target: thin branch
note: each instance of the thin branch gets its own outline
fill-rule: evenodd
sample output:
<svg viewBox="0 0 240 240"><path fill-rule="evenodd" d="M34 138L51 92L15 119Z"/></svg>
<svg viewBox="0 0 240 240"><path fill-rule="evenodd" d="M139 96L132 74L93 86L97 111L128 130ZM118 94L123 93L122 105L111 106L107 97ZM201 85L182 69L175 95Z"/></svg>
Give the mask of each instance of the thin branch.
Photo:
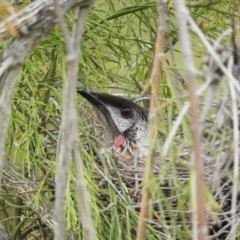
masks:
<svg viewBox="0 0 240 240"><path fill-rule="evenodd" d="M33 2L24 8L18 11L7 18L0 22L0 42L1 42L11 37L16 38L25 36L29 36L36 28L47 28L48 26L47 22L51 22L54 23L54 27L57 23L54 8L53 0L43 1L39 0ZM91 4L93 0L60 0L59 3L62 8L64 13L68 11L68 10L77 6L86 6ZM47 17L46 13L47 11Z"/></svg>
<svg viewBox="0 0 240 240"><path fill-rule="evenodd" d="M225 74L229 81L232 81L232 83L240 95L240 85L239 85L237 80L236 79L233 75L231 71L225 67L220 58L218 54L216 54L215 50L211 45L204 34L203 33L199 28L198 25L197 25L189 14L187 14L186 17L193 30L194 30L199 37L209 53L213 58L216 62L223 73ZM219 44L219 43L224 36L231 32L231 30L227 30L219 39L220 40L216 41L215 45ZM236 29L238 29L237 27Z"/></svg>
<svg viewBox="0 0 240 240"><path fill-rule="evenodd" d="M74 155L73 156L76 169L77 182L77 186L79 194L78 203L78 210L82 221L82 225L83 231L87 240L94 240L95 232L91 214L90 203L84 177L83 166L83 162L80 155L80 148L78 143L76 142L74 146L73 151ZM83 8L78 8L76 11L76 18L73 30L73 49L76 53L76 55L79 55L80 49L80 45L84 28L84 23L86 19L88 11L88 6ZM74 72L76 81L78 77L78 62L75 62ZM77 133L76 136L77 139Z"/></svg>
<svg viewBox="0 0 240 240"><path fill-rule="evenodd" d="M149 205L149 201L151 198L151 194L150 190L148 186L149 180L152 172L154 159L155 148L157 137L157 112L158 98L160 90L160 86L162 65L161 61L165 55L164 51L165 43L168 32L168 11L166 3L162 0L158 0L159 20L159 24L156 39L155 47L155 51L151 73L150 80L150 87L151 95L149 113L149 152L145 163L145 167L143 181L143 193L141 203L140 215L138 225L137 236L136 240L144 240L146 231L146 220L148 217Z"/></svg>
<svg viewBox="0 0 240 240"><path fill-rule="evenodd" d="M186 102L183 106L174 123L171 128L171 130L167 137L167 138L163 146L163 150L162 154L163 158L167 157L168 151L172 142L173 139L176 133L182 122L183 117L186 115L188 110L190 106L190 103L188 102ZM196 95L196 96L200 96L208 87L210 83L211 82L206 82L197 90Z"/></svg>
<svg viewBox="0 0 240 240"><path fill-rule="evenodd" d="M85 184L82 166L80 166L80 152L77 135L77 112L75 106L76 85L78 74L78 60L80 49L80 43L88 10L88 7L81 9L77 9L72 39L68 34L66 25L59 5L58 0L54 0L57 15L59 19L65 40L67 55L67 78L66 85L64 89L63 106L62 131L60 153L57 176L56 195L56 199L54 213L55 217L54 236L55 240L65 239L65 218L64 213L65 199L65 195L67 183L67 173L72 149L74 153L73 158L77 170L78 188L79 194L78 209L81 216L82 224L86 239L93 240L94 238L94 229L92 221L87 191Z"/></svg>
<svg viewBox="0 0 240 240"><path fill-rule="evenodd" d="M68 53L72 52L71 51L71 37L69 33L66 25L64 20L64 16L60 7L60 5L58 1L59 0L54 0L54 8L56 9L56 13L58 17L59 24L61 28L65 41L65 46Z"/></svg>
<svg viewBox="0 0 240 240"><path fill-rule="evenodd" d="M204 195L203 163L201 157L201 151L200 128L198 118L198 112L197 99L195 87L195 69L192 57L190 40L189 40L187 28L187 18L186 16L190 14L185 7L183 0L175 0L175 4L176 16L178 24L179 32L179 38L181 46L181 51L183 56L183 60L185 64L187 82L188 80L189 97L191 105L190 104L191 123L193 142L194 151L193 162L192 185L193 215L193 238L203 240L207 239L207 234L206 213Z"/></svg>

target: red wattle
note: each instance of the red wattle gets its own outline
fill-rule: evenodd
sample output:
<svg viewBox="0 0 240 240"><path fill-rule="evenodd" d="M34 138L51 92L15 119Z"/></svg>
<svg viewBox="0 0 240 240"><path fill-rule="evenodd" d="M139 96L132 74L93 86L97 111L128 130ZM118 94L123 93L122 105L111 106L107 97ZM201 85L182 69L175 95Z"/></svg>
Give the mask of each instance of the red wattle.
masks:
<svg viewBox="0 0 240 240"><path fill-rule="evenodd" d="M126 138L122 135L119 135L114 141L114 146L118 147L122 145L124 143L125 139Z"/></svg>

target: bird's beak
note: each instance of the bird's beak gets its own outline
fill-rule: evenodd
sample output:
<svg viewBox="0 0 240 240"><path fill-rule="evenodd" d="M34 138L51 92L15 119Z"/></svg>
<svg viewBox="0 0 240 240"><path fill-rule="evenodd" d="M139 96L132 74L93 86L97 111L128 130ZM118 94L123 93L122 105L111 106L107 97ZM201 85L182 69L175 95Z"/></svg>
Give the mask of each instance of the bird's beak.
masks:
<svg viewBox="0 0 240 240"><path fill-rule="evenodd" d="M90 93L83 89L77 89L77 92L81 95L86 99L87 99L89 103L95 107L98 107L100 110L100 108L104 108L105 106L103 102L101 102L93 92L90 92Z"/></svg>

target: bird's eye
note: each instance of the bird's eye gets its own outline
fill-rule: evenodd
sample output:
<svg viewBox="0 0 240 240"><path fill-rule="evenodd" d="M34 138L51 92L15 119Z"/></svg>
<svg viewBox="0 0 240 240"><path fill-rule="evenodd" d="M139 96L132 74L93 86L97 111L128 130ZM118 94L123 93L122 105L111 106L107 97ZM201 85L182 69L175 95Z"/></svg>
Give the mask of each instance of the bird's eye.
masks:
<svg viewBox="0 0 240 240"><path fill-rule="evenodd" d="M121 111L121 115L124 117L129 117L132 113L131 109L127 107L126 108L122 108Z"/></svg>

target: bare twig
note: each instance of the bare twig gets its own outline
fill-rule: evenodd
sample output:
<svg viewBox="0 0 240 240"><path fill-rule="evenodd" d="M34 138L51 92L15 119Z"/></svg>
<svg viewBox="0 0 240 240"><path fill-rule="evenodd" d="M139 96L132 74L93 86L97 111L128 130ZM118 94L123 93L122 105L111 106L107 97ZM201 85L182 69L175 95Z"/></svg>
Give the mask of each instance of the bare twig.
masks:
<svg viewBox="0 0 240 240"><path fill-rule="evenodd" d="M65 46L68 53L72 52L71 51L71 37L69 33L66 25L64 20L64 16L61 7L60 9L60 5L58 1L59 0L54 0L54 8L55 8L59 23L61 27L62 32L65 40Z"/></svg>
<svg viewBox="0 0 240 240"><path fill-rule="evenodd" d="M81 215L82 225L85 236L87 240L94 240L95 231L94 228L91 213L87 189L85 183L83 168L82 164L82 160L80 156L80 148L78 143L76 141L74 148L73 147L74 157L74 161L76 169L77 180L78 192L79 192L78 207L79 215ZM88 6L84 8L78 8L76 13L76 17L75 24L73 30L73 48L75 52L76 50L76 55L79 55L80 50L80 44L84 27L84 23L86 19L88 10ZM75 62L75 78L77 81L78 73L78 62Z"/></svg>
<svg viewBox="0 0 240 240"><path fill-rule="evenodd" d="M216 54L215 50L211 45L203 33L199 28L192 18L188 13L186 16L186 17L193 30L194 30L199 37L209 53L213 58L216 62L223 73L225 74L229 81L232 81L232 83L238 92L238 95L240 92L240 86L230 70L225 67L220 58L218 54ZM232 31L230 30L223 33L225 34L218 40L215 45L218 44L219 40L220 42L222 38L226 33L226 35ZM236 29L238 29L237 27Z"/></svg>
<svg viewBox="0 0 240 240"><path fill-rule="evenodd" d="M80 165L80 152L77 135L77 115L75 107L75 103L76 85L78 73L78 59L80 48L80 43L83 32L84 24L87 16L88 8L77 9L72 39L69 35L63 18L62 11L59 5L58 0L54 0L56 10L65 40L65 43L67 51L67 63L68 67L67 72L67 79L64 91L64 95L63 116L61 130L62 128L62 137L58 169L56 193L56 198L54 214L55 214L54 239L65 239L64 229L65 229L64 213L65 197L67 178L67 172L72 149L74 153L73 157L76 168L78 183L79 198L78 205L79 214L81 213L82 224L86 239L93 240L94 238L94 229L92 221L91 214L87 192L84 180L83 171L82 167Z"/></svg>
<svg viewBox="0 0 240 240"><path fill-rule="evenodd" d="M168 15L167 6L165 2L161 0L158 1L159 19L159 23L156 40L155 47L155 51L151 73L150 79L151 95L149 113L149 152L145 163L145 167L143 181L143 193L141 203L140 215L139 220L137 234L137 240L141 240L145 239L146 225L146 220L148 216L149 202L151 195L150 190L148 186L150 176L152 171L154 158L155 148L157 137L157 112L158 98L160 90L160 85L162 65L161 61L164 56L164 52L165 42L168 32Z"/></svg>
<svg viewBox="0 0 240 240"><path fill-rule="evenodd" d="M169 148L176 133L178 129L182 122L183 117L186 115L188 110L190 106L190 103L188 102L186 102L183 106L176 119L173 125L172 125L170 133L169 133L165 142L163 146L163 150L162 155L164 159L167 156ZM209 85L209 82L207 82L201 87L200 87L196 93L197 96L199 96L206 90Z"/></svg>
<svg viewBox="0 0 240 240"><path fill-rule="evenodd" d="M40 0L35 1L24 8L18 11L2 21L0 24L0 42L7 39L11 37L15 38L18 37L28 36L32 34L33 30L41 28L45 28L49 27L48 23L50 22L54 23L54 27L57 23L54 11L53 0L44 1ZM92 0L60 0L59 3L63 8L64 13L70 9L77 6L86 6L91 4Z"/></svg>
<svg viewBox="0 0 240 240"><path fill-rule="evenodd" d="M193 229L194 233L193 238L198 239L205 240L207 237L207 232L206 215L204 195L203 165L201 157L200 125L199 127L197 108L197 100L194 80L195 76L195 70L192 57L190 41L189 40L187 28L187 15L189 14L182 0L175 0L176 17L177 19L179 31L179 37L181 45L182 53L186 69L186 76L188 83L190 106L191 122L193 141L194 152L193 161L192 186L193 212Z"/></svg>

